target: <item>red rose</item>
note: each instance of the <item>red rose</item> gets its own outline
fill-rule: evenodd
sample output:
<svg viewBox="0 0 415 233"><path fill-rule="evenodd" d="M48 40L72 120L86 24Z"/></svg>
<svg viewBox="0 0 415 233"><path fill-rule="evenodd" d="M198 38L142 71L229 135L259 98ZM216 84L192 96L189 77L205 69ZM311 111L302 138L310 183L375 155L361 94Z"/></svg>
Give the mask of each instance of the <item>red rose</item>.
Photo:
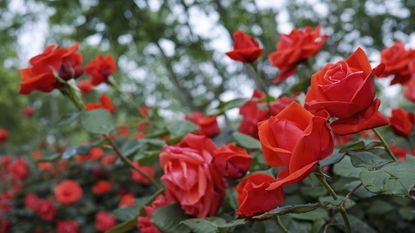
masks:
<svg viewBox="0 0 415 233"><path fill-rule="evenodd" d="M64 180L56 186L55 185L54 192L55 196L58 201L62 204L67 205L76 203L81 197L82 197L83 193L82 189L78 182L71 180Z"/></svg>
<svg viewBox="0 0 415 233"><path fill-rule="evenodd" d="M26 195L24 201L26 209L27 208L34 210L36 209L40 200L40 198L35 195L36 194L30 193Z"/></svg>
<svg viewBox="0 0 415 233"><path fill-rule="evenodd" d="M104 180L99 180L92 188L92 193L97 194L95 195L100 195L105 194L111 191L111 185L108 181Z"/></svg>
<svg viewBox="0 0 415 233"><path fill-rule="evenodd" d="M255 89L252 96L250 100L240 107L240 115L242 115L242 120L239 128L239 132L249 135L253 137L258 138L258 128L257 124L261 121L266 119L270 116L270 112L266 103L265 102L265 97L266 97L265 93ZM274 101L271 105L271 114L273 115L277 114L284 108L293 101L291 98L285 97L281 97Z"/></svg>
<svg viewBox="0 0 415 233"><path fill-rule="evenodd" d="M23 112L24 116L27 118L29 118L33 116L34 111L32 107L27 105L27 106L24 107Z"/></svg>
<svg viewBox="0 0 415 233"><path fill-rule="evenodd" d="M110 98L106 95L102 95L99 97L100 103L87 103L86 106L87 111L91 111L97 109L105 109L112 113L116 112L115 111L115 108Z"/></svg>
<svg viewBox="0 0 415 233"><path fill-rule="evenodd" d="M57 224L57 233L79 233L79 226L76 221L72 220L65 220L61 221L58 221Z"/></svg>
<svg viewBox="0 0 415 233"><path fill-rule="evenodd" d="M105 57L100 54L96 57L96 59L91 61L86 65L85 70L86 73L91 76L92 80L92 85L96 86L104 82L107 82L109 77L116 71L116 65L114 60L112 56L110 55L105 56Z"/></svg>
<svg viewBox="0 0 415 233"><path fill-rule="evenodd" d="M225 183L224 178L220 175L212 163L214 151L216 147L212 140L206 137L189 134L176 146L164 146L160 155L160 163L164 173L162 180L166 182L166 193L176 199L186 214L191 216L198 217L214 216L217 212L221 205L225 195Z"/></svg>
<svg viewBox="0 0 415 233"><path fill-rule="evenodd" d="M75 43L69 48L58 48L58 46L53 44L47 47L44 52L34 57L29 60L30 66L19 70L23 81L20 85L19 93L24 94L29 94L34 91L50 92L54 89L60 87L61 85L53 73L55 71L57 72L60 78L67 81L71 79L75 79L82 75L83 71L82 64L82 54L78 53L79 43Z"/></svg>
<svg viewBox="0 0 415 233"><path fill-rule="evenodd" d="M4 219L1 216L0 219L0 233L8 233L10 230L12 226L10 222L8 220Z"/></svg>
<svg viewBox="0 0 415 233"><path fill-rule="evenodd" d="M133 194L129 193L122 195L121 199L118 206L120 208L127 206L135 206L136 204L135 199Z"/></svg>
<svg viewBox="0 0 415 233"><path fill-rule="evenodd" d="M35 209L36 214L38 215L40 219L50 222L51 221L55 218L57 214L57 210L55 206L52 201L41 199L39 199L37 203L37 205Z"/></svg>
<svg viewBox="0 0 415 233"><path fill-rule="evenodd" d="M117 156L113 154L109 155L108 155L102 158L101 160L101 164L105 165L109 165L114 164L117 159Z"/></svg>
<svg viewBox="0 0 415 233"><path fill-rule="evenodd" d="M112 214L104 212L105 211L100 211L96 213L95 218L95 227L98 232L104 232L109 230L115 226L116 224L116 219Z"/></svg>
<svg viewBox="0 0 415 233"><path fill-rule="evenodd" d="M209 137L213 137L219 134L220 132L219 126L217 122L217 116L212 116L208 117L203 114L203 113L199 112L195 112L191 114L190 114L185 117L185 119L193 122L199 126L199 130L198 130L194 133L196 134Z"/></svg>
<svg viewBox="0 0 415 233"><path fill-rule="evenodd" d="M88 95L93 89L94 88L93 85L92 85L90 80L82 80L78 82L77 85L79 89L83 96L84 95Z"/></svg>
<svg viewBox="0 0 415 233"><path fill-rule="evenodd" d="M327 121L328 115L326 112L320 112L319 115L314 115L306 110L296 102L293 102L277 115L259 123L259 136L263 151L265 160L270 166L277 167L285 167L288 168L279 173L278 180L269 188L277 188L300 181L310 174L318 162L331 154L334 146L334 140L333 135Z"/></svg>
<svg viewBox="0 0 415 233"><path fill-rule="evenodd" d="M16 160L11 164L10 164L8 169L14 179L19 180L23 180L27 178L29 174L29 168L26 162L23 158L20 158Z"/></svg>
<svg viewBox="0 0 415 233"><path fill-rule="evenodd" d="M272 210L278 206L283 204L284 198L282 188L275 189L271 190L267 190L267 189L271 183L275 182L275 179L271 176L267 174L261 173L255 173L243 179L237 187L237 196L238 208L235 213L240 216L246 217L250 217Z"/></svg>
<svg viewBox="0 0 415 233"><path fill-rule="evenodd" d="M352 116L353 117L339 119L335 121L331 124L333 131L336 135L346 135L351 134L365 130L370 129L389 124L388 118L381 114L378 110L380 103L380 99L375 99L371 105L367 109Z"/></svg>
<svg viewBox="0 0 415 233"><path fill-rule="evenodd" d="M262 55L263 49L260 48L258 43L255 39L248 35L243 32L236 32L233 34L234 40L233 50L226 53L232 60L239 61L245 63L251 63L257 60L258 57Z"/></svg>
<svg viewBox="0 0 415 233"><path fill-rule="evenodd" d="M313 75L311 79L311 87L306 96L305 104L306 108L313 112L316 112L323 109L329 112L331 116L339 118L334 124L334 132L341 135L355 133L365 129L369 129L378 127L387 124L384 117L378 112L379 101L374 101L375 93L375 87L371 77L373 73L382 73L383 64L372 70L367 57L363 50L359 48L349 57L344 61L340 61L335 64L328 64L321 70ZM350 125L351 122L356 125Z"/></svg>
<svg viewBox="0 0 415 233"><path fill-rule="evenodd" d="M411 77L409 81L405 83L406 87L404 91L404 96L409 100L413 102L415 102L415 59L412 59L409 64L409 68L411 75Z"/></svg>
<svg viewBox="0 0 415 233"><path fill-rule="evenodd" d="M141 217L141 216L137 218L137 229L142 233L160 233L159 229L151 222L151 218L152 218L154 212L158 209L162 207L170 204L174 202L173 201L165 196L161 195L158 195L151 204L151 206L144 206L144 210L145 210L147 216L145 217Z"/></svg>
<svg viewBox="0 0 415 233"><path fill-rule="evenodd" d="M297 68L298 64L304 61L308 58L313 56L319 52L324 44L328 37L327 35L321 36L320 31L320 26L317 26L314 31L312 27L308 26L302 30L297 29L293 29L289 34L281 34L280 40L276 45L276 51L269 54L269 60L271 61L272 65L280 69L279 75L274 79L274 83L278 84L289 77L295 73Z"/></svg>
<svg viewBox="0 0 415 233"><path fill-rule="evenodd" d="M216 150L214 151L214 155L213 162L219 172L226 178L237 179L243 177L248 170L251 163L253 159L248 153L245 149L238 147L232 143L228 145L224 145Z"/></svg>
<svg viewBox="0 0 415 233"><path fill-rule="evenodd" d="M140 116L142 116L144 118L148 117L149 114L149 110L147 106L142 106L139 108L139 112Z"/></svg>
<svg viewBox="0 0 415 233"><path fill-rule="evenodd" d="M411 74L409 67L410 62L415 59L415 50L405 49L405 45L400 41L396 41L390 48L384 49L381 53L381 63L385 65L385 68L383 72L379 77L386 77L392 75L395 77L391 82L391 84L399 83L403 84L410 80Z"/></svg>
<svg viewBox="0 0 415 233"><path fill-rule="evenodd" d="M130 169L131 173L132 180L136 182L141 184L146 185L150 184L150 182L147 178L142 175L137 171L133 169ZM135 166L141 170L146 173L153 178L155 178L156 174L156 171L154 167L150 166L143 166L139 163L135 161L133 161L134 166Z"/></svg>
<svg viewBox="0 0 415 233"><path fill-rule="evenodd" d="M7 140L9 132L8 134L8 131L6 129L0 128L0 145L2 144Z"/></svg>
<svg viewBox="0 0 415 233"><path fill-rule="evenodd" d="M395 133L396 134L403 137L408 138L413 130L415 117L412 113L408 112L403 109L399 108L394 108L396 109L392 109L392 115L390 119L390 123L392 128Z"/></svg>

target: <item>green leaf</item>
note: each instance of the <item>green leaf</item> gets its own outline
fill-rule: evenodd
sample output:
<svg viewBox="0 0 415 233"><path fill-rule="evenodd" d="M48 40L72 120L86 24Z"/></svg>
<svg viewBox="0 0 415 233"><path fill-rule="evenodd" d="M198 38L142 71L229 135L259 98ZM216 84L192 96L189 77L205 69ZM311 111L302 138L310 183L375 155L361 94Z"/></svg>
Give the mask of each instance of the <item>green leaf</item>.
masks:
<svg viewBox="0 0 415 233"><path fill-rule="evenodd" d="M348 218L350 222L351 229L353 233L377 233L377 231L375 230L369 225L367 223L352 215L348 215ZM336 221L343 223L343 221L340 216L340 214L339 213L336 217Z"/></svg>
<svg viewBox="0 0 415 233"><path fill-rule="evenodd" d="M261 145L259 141L256 139L250 136L238 132L234 132L233 135L234 138L238 144L245 148L250 149L261 149Z"/></svg>
<svg viewBox="0 0 415 233"><path fill-rule="evenodd" d="M292 217L296 219L303 220L315 221L321 219L328 219L328 214L326 210L321 208L319 208L312 211L304 213L295 214L291 214Z"/></svg>
<svg viewBox="0 0 415 233"><path fill-rule="evenodd" d="M154 199L154 196L149 196L145 197L139 198L135 200L136 205L134 206L128 206L114 210L114 214L117 218L118 219L122 221L127 221L138 216L143 207Z"/></svg>
<svg viewBox="0 0 415 233"><path fill-rule="evenodd" d="M214 218L201 218L189 219L182 221L182 224L186 225L192 232L197 233L208 233L225 232L229 232L231 228L236 226L245 224L247 222L243 219L237 219L228 223L227 224L226 220L221 218L216 217Z"/></svg>
<svg viewBox="0 0 415 233"><path fill-rule="evenodd" d="M55 161L61 158L61 154L57 153L56 153L54 154L53 154L47 157L42 158L38 160L36 160L36 163L45 162L50 162Z"/></svg>
<svg viewBox="0 0 415 233"><path fill-rule="evenodd" d="M284 215L290 213L304 213L312 211L320 207L320 203L312 203L308 204L292 205L289 206L279 207L273 210L267 212L263 214L253 217L253 219L266 219L273 218L277 216Z"/></svg>
<svg viewBox="0 0 415 233"><path fill-rule="evenodd" d="M189 121L184 120L182 121L178 121L167 126L167 128L171 135L175 137L180 137L184 136L188 133L195 131L199 129L199 126Z"/></svg>
<svg viewBox="0 0 415 233"><path fill-rule="evenodd" d="M334 166L333 170L335 174L345 177L358 178L361 171L361 168L357 168L352 165L351 160L349 156L345 156L340 162L335 165Z"/></svg>
<svg viewBox="0 0 415 233"><path fill-rule="evenodd" d="M370 169L375 169L389 162L389 160L387 160L379 156L367 151L356 151L347 153L350 155L351 161L354 167L362 167Z"/></svg>
<svg viewBox="0 0 415 233"><path fill-rule="evenodd" d="M399 195L409 195L410 191L415 184L415 163L409 162L394 162L386 165L377 170L368 170L364 169L361 173L360 177L363 184L365 188L374 193L380 194Z"/></svg>
<svg viewBox="0 0 415 233"><path fill-rule="evenodd" d="M71 124L77 120L80 115L80 112L72 112L74 113L69 113L62 116L58 121L56 125L58 127L62 127L67 126Z"/></svg>
<svg viewBox="0 0 415 233"><path fill-rule="evenodd" d="M62 154L62 159L68 159L78 154L78 150L77 149L79 148L75 147L69 147L69 148L65 150Z"/></svg>
<svg viewBox="0 0 415 233"><path fill-rule="evenodd" d="M345 155L344 153L334 152L332 155L319 162L319 165L322 167L329 165L335 164L342 160L342 159Z"/></svg>
<svg viewBox="0 0 415 233"><path fill-rule="evenodd" d="M123 233L130 232L131 230L136 228L137 223L137 219L135 218L125 222L124 222L116 226L110 230L105 233Z"/></svg>
<svg viewBox="0 0 415 233"><path fill-rule="evenodd" d="M364 150L365 148L365 143L362 141L356 141L358 142L353 142L349 143L341 148L339 151L339 152L344 153L344 152L353 151Z"/></svg>
<svg viewBox="0 0 415 233"><path fill-rule="evenodd" d="M190 229L183 224L179 224L183 221L187 219L187 216L184 214L179 205L175 204L171 205L168 205L160 208L156 210L153 214L152 218L152 222L164 233L186 233L190 232Z"/></svg>
<svg viewBox="0 0 415 233"><path fill-rule="evenodd" d="M95 134L107 134L113 131L116 127L112 116L111 113L106 110L102 109L92 110L94 111L83 112L81 113L80 120L82 127L88 132Z"/></svg>

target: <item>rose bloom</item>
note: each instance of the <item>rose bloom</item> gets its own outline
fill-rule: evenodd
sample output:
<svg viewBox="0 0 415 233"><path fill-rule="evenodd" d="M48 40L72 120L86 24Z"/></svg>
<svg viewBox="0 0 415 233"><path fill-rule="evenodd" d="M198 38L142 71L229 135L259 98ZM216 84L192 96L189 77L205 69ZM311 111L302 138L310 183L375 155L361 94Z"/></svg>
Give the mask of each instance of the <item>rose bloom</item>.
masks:
<svg viewBox="0 0 415 233"><path fill-rule="evenodd" d="M105 165L109 165L114 164L117 159L116 155L112 154L104 156L101 160L101 164Z"/></svg>
<svg viewBox="0 0 415 233"><path fill-rule="evenodd" d="M405 83L404 96L409 100L413 102L415 102L415 59L412 59L409 64L409 68L411 75L411 77L409 81Z"/></svg>
<svg viewBox="0 0 415 233"><path fill-rule="evenodd" d="M135 206L136 204L134 195L130 193L127 193L123 195L122 194L121 199L118 206L120 208L122 208L126 206Z"/></svg>
<svg viewBox="0 0 415 233"><path fill-rule="evenodd" d="M378 112L378 108L380 104L380 100L374 100L375 94L375 87L371 77L374 73L378 74L381 73L383 66L379 66L372 71L370 64L366 55L363 50L359 48L349 57L345 60L340 61L335 64L328 64L321 70L313 75L311 79L311 87L307 93L305 103L306 108L313 112L317 112L323 109L329 112L330 116L340 118L332 124L333 129L336 134L343 135L355 133L366 129L370 129L389 124L387 118Z"/></svg>
<svg viewBox="0 0 415 233"><path fill-rule="evenodd" d="M267 190L271 184L275 181L274 177L267 174L261 173L255 173L243 179L237 187L237 197L238 207L236 211L237 215L245 217L251 217L271 210L277 207L282 205L284 200L283 192L281 187L276 189Z"/></svg>
<svg viewBox="0 0 415 233"><path fill-rule="evenodd" d="M327 112L321 112L315 115L305 109L297 103L293 102L278 114L264 121L260 122L259 127L259 136L263 151L265 160L271 167L286 167L286 169L281 171L278 175L277 181L271 184L267 190L276 189L302 180L310 174L320 160L323 160L333 152L334 144L334 138L330 127L327 120L328 116Z"/></svg>
<svg viewBox="0 0 415 233"><path fill-rule="evenodd" d="M51 222L55 218L57 214L57 210L55 206L52 201L43 199L39 199L37 203L37 205L35 209L34 209L39 218L45 221Z"/></svg>
<svg viewBox="0 0 415 233"><path fill-rule="evenodd" d="M56 222L58 223L57 224L56 229L57 229L57 233L79 233L79 226L76 221L72 220L60 220Z"/></svg>
<svg viewBox="0 0 415 233"><path fill-rule="evenodd" d="M201 135L209 137L213 137L219 134L220 132L219 126L217 120L217 116L211 116L209 117L200 112L195 112L191 114L190 114L185 117L185 119L193 122L197 125L199 126L199 130L196 131L195 134Z"/></svg>
<svg viewBox="0 0 415 233"><path fill-rule="evenodd" d="M404 110L405 109L398 108L394 108L396 109L392 109L392 115L390 119L391 126L396 135L398 135L406 138L410 137L410 135L414 127L414 119L415 121L414 114L413 114Z"/></svg>
<svg viewBox="0 0 415 233"><path fill-rule="evenodd" d="M139 113L141 117L146 118L149 116L149 109L148 107L144 105L145 106L141 106L139 109Z"/></svg>
<svg viewBox="0 0 415 233"><path fill-rule="evenodd" d="M147 178L142 175L137 171L133 169L130 169L131 173L131 176L132 180L136 182L141 184L146 185L150 184L150 182ZM134 166L138 168L142 171L149 175L150 177L155 178L156 174L156 171L154 167L150 166L143 166L139 163L137 161L133 161Z"/></svg>
<svg viewBox="0 0 415 233"><path fill-rule="evenodd" d="M95 227L98 232L105 232L113 228L116 224L116 219L112 214L102 211L100 211L96 213L95 218Z"/></svg>
<svg viewBox="0 0 415 233"><path fill-rule="evenodd" d="M226 53L228 57L232 59L232 60L239 61L245 63L251 63L257 60L261 55L263 51L263 50L255 39L248 35L243 32L234 32L233 37L234 39L233 50L230 51Z"/></svg>
<svg viewBox="0 0 415 233"><path fill-rule="evenodd" d="M100 103L87 103L85 106L88 112L89 111L90 111L98 109L105 109L112 113L115 113L115 108L110 98L106 95L102 95L99 97Z"/></svg>
<svg viewBox="0 0 415 233"><path fill-rule="evenodd" d="M75 160L79 163L83 163L90 160L99 160L104 155L104 151L100 148L98 147L94 147L90 149L90 150L87 154L81 155L77 155L75 158Z"/></svg>
<svg viewBox="0 0 415 233"><path fill-rule="evenodd" d="M107 82L109 77L116 71L116 65L114 60L112 56L111 55L103 56L100 53L96 58L88 63L85 68L85 72L89 75L91 76L92 84L92 85L96 86L104 82Z"/></svg>
<svg viewBox="0 0 415 233"><path fill-rule="evenodd" d="M4 219L0 216L0 233L8 233L10 230L12 226L10 222L8 220Z"/></svg>
<svg viewBox="0 0 415 233"><path fill-rule="evenodd" d="M270 53L268 57L272 64L274 66L280 69L279 74L274 80L273 82L277 84L281 83L283 81L295 73L297 68L298 64L304 61L310 57L314 56L320 51L322 47L325 43L328 37L327 35L320 35L320 26L318 26L313 31L313 27L308 26L302 30L297 29L293 29L289 34L281 34L279 42L276 45L276 52Z"/></svg>
<svg viewBox="0 0 415 233"><path fill-rule="evenodd" d="M411 61L415 60L415 50L410 49L406 49L404 44L400 41L396 41L391 47L384 49L381 53L381 63L385 65L385 68L383 72L379 77L386 77L391 75L395 77L391 82L391 84L399 83L404 84L408 82L411 76L411 73L409 65Z"/></svg>
<svg viewBox="0 0 415 233"><path fill-rule="evenodd" d="M111 191L111 185L108 181L104 180L99 180L92 188L92 193L94 193L96 195L100 195L105 194Z"/></svg>
<svg viewBox="0 0 415 233"><path fill-rule="evenodd" d="M57 72L60 78L67 81L71 79L75 79L82 75L83 71L82 63L83 59L82 54L78 53L79 43L74 43L70 48L58 48L58 46L54 44L47 47L44 52L34 57L29 60L30 67L20 69L20 73L22 78L22 82L20 85L19 93L24 94L29 94L34 91L50 92L56 88L58 88L62 85L54 75L53 71Z"/></svg>
<svg viewBox="0 0 415 233"><path fill-rule="evenodd" d="M32 193L28 193L25 197L24 201L25 205L25 207L30 209L35 210L37 207L40 200L40 198L36 195Z"/></svg>
<svg viewBox="0 0 415 233"><path fill-rule="evenodd" d="M139 216L137 219L137 229L142 233L160 233L159 229L151 222L152 217L154 212L158 209L162 207L173 203L173 200L163 195L158 195L151 204L150 206L145 206L143 207L145 211L147 216L145 217Z"/></svg>
<svg viewBox="0 0 415 233"><path fill-rule="evenodd" d="M245 149L239 147L234 144L230 144L228 145L224 145L214 151L214 155L213 162L219 172L226 178L237 179L243 177L248 170L251 163L253 159L248 153Z"/></svg>
<svg viewBox="0 0 415 233"><path fill-rule="evenodd" d="M7 140L9 132L8 134L8 131L6 129L0 128L0 145L2 144Z"/></svg>
<svg viewBox="0 0 415 233"><path fill-rule="evenodd" d="M29 174L29 168L26 162L23 158L19 158L9 165L8 169L14 179L19 180L23 180L27 178Z"/></svg>
<svg viewBox="0 0 415 233"><path fill-rule="evenodd" d="M32 107L27 105L23 108L23 113L26 118L29 118L33 116L34 111Z"/></svg>
<svg viewBox="0 0 415 233"><path fill-rule="evenodd" d="M164 173L161 179L166 183L166 191L167 195L171 195L180 205L186 214L195 217L199 217L214 216L220 207L225 196L225 180L216 169L212 163L214 151L216 147L212 140L206 137L192 134L188 134L180 143L174 146L164 146L160 155L160 163Z"/></svg>
<svg viewBox="0 0 415 233"><path fill-rule="evenodd" d="M90 80L82 80L78 82L77 81L77 86L82 94L83 95L88 95L93 89L94 88L93 85L92 85Z"/></svg>
<svg viewBox="0 0 415 233"><path fill-rule="evenodd" d="M271 111L269 111L268 107L265 101L266 95L262 91L255 89L252 96L250 100L240 107L239 112L242 117L242 120L239 128L239 132L243 133L255 138L258 138L258 128L257 124L261 121L267 119L271 114L273 115L277 114L284 108L294 100L288 97L281 97L274 101L275 102L270 103L271 107Z"/></svg>
<svg viewBox="0 0 415 233"><path fill-rule="evenodd" d="M61 204L66 205L74 204L75 203L82 197L83 193L82 189L78 182L71 180L65 180L61 182L54 188L54 193L56 198Z"/></svg>

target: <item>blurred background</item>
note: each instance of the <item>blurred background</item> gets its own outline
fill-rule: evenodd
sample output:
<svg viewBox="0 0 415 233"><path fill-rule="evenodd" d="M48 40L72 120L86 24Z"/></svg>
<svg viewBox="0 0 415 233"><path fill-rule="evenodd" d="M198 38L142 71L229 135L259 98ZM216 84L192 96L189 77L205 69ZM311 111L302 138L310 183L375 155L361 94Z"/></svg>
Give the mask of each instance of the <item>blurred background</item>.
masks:
<svg viewBox="0 0 415 233"><path fill-rule="evenodd" d="M324 33L330 36L325 46L313 61L313 71L317 71L325 64L347 56L358 47L363 47L375 65L379 60L379 51L398 40L415 47L415 0L200 0L126 0L118 1L96 0L0 0L0 126L10 131L9 145L17 143L28 146L33 139L45 135L49 143L57 142L59 138L65 141L65 131L49 127L58 121L59 116L74 109L57 93L46 94L40 93L23 96L16 94L20 81L19 68L26 66L29 58L41 52L49 43L56 43L65 48L76 41L80 42L85 64L99 53L110 54L117 60L118 69L115 79L122 91L129 94L137 106L133 106L114 91L111 96L117 107L118 122L138 115L138 106L144 105L160 108L161 114L167 116L179 112L204 111L226 101L239 97L249 97L256 83L241 64L232 61L224 54L232 48L232 32L244 31L252 35L260 41L265 51L262 59L266 61L268 53L274 50L280 34L309 25L316 26L320 24ZM271 89L271 94L276 96L297 82L298 78L292 78L285 83ZM278 70L265 62L262 68L271 82ZM35 109L35 116L26 120L22 112L27 104ZM393 101L400 87L394 86L384 93ZM299 69L298 76L311 75ZM98 89L104 92L108 89L105 84ZM91 97L91 103L97 100Z"/></svg>

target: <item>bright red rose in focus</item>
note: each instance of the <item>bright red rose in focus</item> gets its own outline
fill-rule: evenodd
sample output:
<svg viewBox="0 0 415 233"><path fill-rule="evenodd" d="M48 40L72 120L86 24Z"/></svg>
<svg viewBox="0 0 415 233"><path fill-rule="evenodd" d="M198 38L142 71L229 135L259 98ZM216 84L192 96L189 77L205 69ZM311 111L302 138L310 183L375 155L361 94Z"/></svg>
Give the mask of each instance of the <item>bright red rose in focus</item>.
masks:
<svg viewBox="0 0 415 233"><path fill-rule="evenodd" d="M77 81L77 86L82 94L83 95L88 95L93 89L94 88L93 85L92 85L90 80L82 80L78 82Z"/></svg>
<svg viewBox="0 0 415 233"><path fill-rule="evenodd" d="M414 123L415 117L413 113L408 112L403 109L399 108L394 108L396 109L392 109L392 115L390 119L390 123L393 130L397 135L408 138L410 135L414 127Z"/></svg>
<svg viewBox="0 0 415 233"><path fill-rule="evenodd" d="M267 190L271 184L275 181L274 177L267 174L261 173L255 173L243 179L241 183L237 187L237 196L238 208L235 213L240 216L247 217L251 217L271 210L279 206L283 205L284 198L282 188Z"/></svg>
<svg viewBox="0 0 415 233"><path fill-rule="evenodd" d="M65 180L60 183L54 188L54 193L56 198L61 204L66 205L74 204L75 203L82 197L83 193L82 189L78 182L71 180Z"/></svg>
<svg viewBox="0 0 415 233"><path fill-rule="evenodd" d="M130 169L131 173L132 180L136 182L141 184L146 185L150 184L150 182L147 178L142 175L137 171L133 169ZM138 168L150 176L150 177L155 178L156 174L156 171L154 167L150 166L144 166L137 162L138 161L133 161L134 166Z"/></svg>
<svg viewBox="0 0 415 233"><path fill-rule="evenodd" d="M106 95L102 95L99 97L100 103L87 103L86 106L87 111L90 111L98 109L105 109L112 113L115 113L115 108L110 98Z"/></svg>
<svg viewBox="0 0 415 233"><path fill-rule="evenodd" d="M217 116L211 116L209 117L200 112L195 112L191 114L190 114L185 117L185 119L193 122L199 126L199 130L198 130L194 133L196 134L209 137L213 137L219 134L220 132L219 126L217 122Z"/></svg>
<svg viewBox="0 0 415 233"><path fill-rule="evenodd" d="M95 218L95 227L98 232L105 232L109 230L115 226L116 224L116 219L112 214L104 212L105 211L100 211L96 213Z"/></svg>
<svg viewBox="0 0 415 233"><path fill-rule="evenodd" d="M188 134L180 143L175 146L164 146L160 155L160 163L164 173L162 179L166 184L166 191L167 195L171 195L176 200L187 215L198 217L214 216L217 212L221 205L225 195L225 181L213 164L213 155L216 147L212 140L206 137L192 134Z"/></svg>
<svg viewBox="0 0 415 233"><path fill-rule="evenodd" d="M61 220L57 222L57 233L79 233L79 226L76 221L72 220Z"/></svg>
<svg viewBox="0 0 415 233"><path fill-rule="evenodd" d="M375 87L371 77L373 73L380 74L384 65L379 66L372 71L370 64L366 55L363 50L359 48L349 57L345 61L340 61L335 64L328 64L321 70L313 75L311 79L311 87L306 96L305 105L307 109L313 112L317 112L323 109L329 112L330 116L340 118L332 124L335 134L343 135L355 133L366 129L370 129L389 124L387 118L378 111L380 100L373 100L375 96Z"/></svg>
<svg viewBox="0 0 415 233"><path fill-rule="evenodd" d="M293 29L289 34L282 34L279 41L276 45L276 51L268 55L268 57L272 64L274 66L280 69L279 74L274 80L273 82L277 84L281 83L283 81L295 73L297 68L298 64L304 61L308 58L313 56L317 54L325 43L328 37L327 35L320 35L320 26L318 26L313 31L313 27L308 26L302 30L297 29Z"/></svg>
<svg viewBox="0 0 415 233"><path fill-rule="evenodd" d="M213 162L219 172L226 178L237 179L243 177L248 170L253 159L248 153L245 149L239 147L233 144L224 145L214 151L214 155Z"/></svg>
<svg viewBox="0 0 415 233"><path fill-rule="evenodd" d="M8 169L14 179L19 180L23 180L27 178L29 174L29 169L28 165L24 159L23 158L19 158L9 165Z"/></svg>
<svg viewBox="0 0 415 233"><path fill-rule="evenodd" d="M9 134L7 130L2 128L0 128L0 145L4 143L7 139Z"/></svg>
<svg viewBox="0 0 415 233"><path fill-rule="evenodd" d="M162 195L158 195L155 199L151 204L151 206L144 206L144 210L145 210L147 216L145 217L141 216L137 218L138 225L137 223L137 229L142 233L160 233L159 229L151 222L151 218L152 218L154 212L158 209L162 207L173 203L173 200Z"/></svg>
<svg viewBox="0 0 415 233"><path fill-rule="evenodd" d="M92 84L92 85L96 86L104 82L107 82L109 77L116 71L116 65L114 60L112 56L111 55L103 56L100 53L96 58L96 59L91 61L86 65L85 70L86 73L91 76Z"/></svg>
<svg viewBox="0 0 415 233"><path fill-rule="evenodd" d="M226 53L232 60L239 61L245 63L251 63L257 60L261 55L263 51L263 50L255 39L248 35L243 32L236 32L233 34L234 40L233 50Z"/></svg>
<svg viewBox="0 0 415 233"><path fill-rule="evenodd" d="M277 167L285 167L287 168L279 173L277 181L270 185L269 190L279 188L302 180L311 173L319 161L324 159L332 153L334 146L334 138L330 127L327 120L328 116L327 112L321 112L315 115L305 109L297 103L293 102L278 114L266 120L259 123L259 136L263 151L265 160L270 166Z"/></svg>
<svg viewBox="0 0 415 233"><path fill-rule="evenodd" d="M384 49L381 53L381 63L385 65L385 68L380 77L386 77L392 75L395 77L391 82L392 85L397 83L404 84L408 82L411 76L409 65L411 61L415 60L415 50L410 49L406 49L404 44L400 41L396 41L391 47Z"/></svg>
<svg viewBox="0 0 415 233"><path fill-rule="evenodd" d="M71 79L75 79L83 74L83 70L82 63L83 59L82 54L78 53L79 43L74 43L70 48L58 48L58 46L54 44L47 47L44 52L30 59L29 62L30 66L19 70L22 78L22 82L20 85L19 93L24 94L29 94L34 91L50 92L56 88L58 88L62 85L58 80L53 73L53 70L57 72L60 78L67 81Z"/></svg>
<svg viewBox="0 0 415 233"><path fill-rule="evenodd" d="M243 133L255 138L258 138L258 128L257 124L261 121L266 119L270 116L270 112L273 115L277 114L289 104L294 100L288 97L281 97L274 101L275 102L270 103L271 107L271 111L269 111L265 99L266 95L262 91L255 89L252 96L250 100L240 107L239 111L242 118L239 129L239 132Z"/></svg>

